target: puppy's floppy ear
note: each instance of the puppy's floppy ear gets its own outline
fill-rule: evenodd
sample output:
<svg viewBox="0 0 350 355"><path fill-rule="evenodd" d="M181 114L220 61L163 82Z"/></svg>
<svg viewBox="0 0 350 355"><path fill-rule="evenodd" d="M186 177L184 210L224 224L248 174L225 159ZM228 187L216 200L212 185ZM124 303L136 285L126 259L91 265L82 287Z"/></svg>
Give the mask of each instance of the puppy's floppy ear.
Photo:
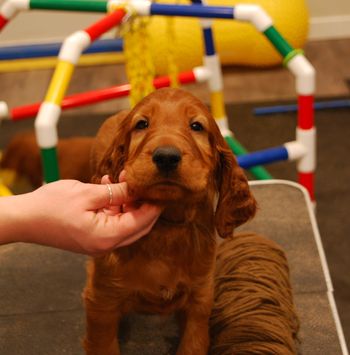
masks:
<svg viewBox="0 0 350 355"><path fill-rule="evenodd" d="M244 223L249 219L253 217L256 211L256 202L249 188L247 179L243 171L238 165L236 159L219 131L216 139L217 161L216 176L217 186L219 194L219 198L217 208L215 215L215 224L219 235L224 238L232 235L234 228Z"/></svg>
<svg viewBox="0 0 350 355"><path fill-rule="evenodd" d="M128 111L124 111L104 121L106 122L101 127L96 137L91 156L91 167L93 174L92 182L99 184L103 175L109 175L112 182L117 182L119 175L123 169L126 158L129 143L128 130Z"/></svg>

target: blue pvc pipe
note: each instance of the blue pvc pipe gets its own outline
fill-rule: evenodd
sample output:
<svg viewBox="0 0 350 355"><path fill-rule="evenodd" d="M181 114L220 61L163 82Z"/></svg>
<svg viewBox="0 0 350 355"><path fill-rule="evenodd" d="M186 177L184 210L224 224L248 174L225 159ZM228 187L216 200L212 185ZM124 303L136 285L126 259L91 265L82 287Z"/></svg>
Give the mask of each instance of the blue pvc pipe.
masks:
<svg viewBox="0 0 350 355"><path fill-rule="evenodd" d="M245 155L241 155L237 157L238 163L241 167L247 169L259 165L261 165L283 160L288 160L288 153L287 149L283 146L278 147L270 148L264 150L246 154Z"/></svg>
<svg viewBox="0 0 350 355"><path fill-rule="evenodd" d="M203 6L199 4L189 5L182 5L162 4L152 3L150 11L152 16L153 15L178 16L192 17L205 18L211 18L234 19L234 7L207 6Z"/></svg>
<svg viewBox="0 0 350 355"><path fill-rule="evenodd" d="M297 112L299 107L295 104L289 105L279 105L275 106L259 107L254 109L254 114L259 116L262 115L278 114L280 113ZM344 100L337 100L318 102L314 103L314 110L330 109L345 108L350 108L350 102L349 98Z"/></svg>
<svg viewBox="0 0 350 355"><path fill-rule="evenodd" d="M207 56L213 55L216 53L215 49L214 38L213 40L212 28L204 28L203 31L205 46L205 51Z"/></svg>
<svg viewBox="0 0 350 355"><path fill-rule="evenodd" d="M26 59L42 57L56 57L59 53L62 43L49 43L45 44L26 45L16 46L10 46L0 47L0 60L5 60ZM120 39L106 39L94 42L88 49L83 52L85 54L99 53L112 52L123 52L123 41Z"/></svg>

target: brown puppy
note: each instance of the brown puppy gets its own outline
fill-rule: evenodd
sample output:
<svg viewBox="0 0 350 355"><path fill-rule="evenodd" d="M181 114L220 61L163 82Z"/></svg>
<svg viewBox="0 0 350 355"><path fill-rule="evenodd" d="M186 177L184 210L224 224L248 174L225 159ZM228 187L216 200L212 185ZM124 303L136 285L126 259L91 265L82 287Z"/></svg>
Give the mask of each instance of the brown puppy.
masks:
<svg viewBox="0 0 350 355"><path fill-rule="evenodd" d="M118 323L122 316L130 312L142 312L167 314L177 311L180 316L183 332L177 354L206 355L209 343L208 322L213 302L213 278L216 250L216 231L223 238L231 235L235 227L243 223L255 214L256 204L250 192L245 175L238 165L207 108L191 94L178 89L161 89L148 96L130 112L123 112L107 120L100 130L92 151L93 182L100 182L101 177L107 173L116 182L122 169L126 169L126 178L130 192L140 199L159 204L165 209L151 232L130 246L120 248L106 255L91 259L88 268L88 281L84 293L87 316L87 332L84 346L88 355L116 355L120 353L117 339Z"/></svg>
<svg viewBox="0 0 350 355"><path fill-rule="evenodd" d="M37 144L34 132L23 132L15 135L5 149L3 155L0 165L1 169L10 169L16 171L17 174L28 179L31 184L34 188L41 186L43 182L42 167L40 154L40 150ZM90 137L74 137L59 140L57 148L60 173L61 179L76 179L83 182L88 182L91 180L90 165L90 152L92 144L94 138Z"/></svg>

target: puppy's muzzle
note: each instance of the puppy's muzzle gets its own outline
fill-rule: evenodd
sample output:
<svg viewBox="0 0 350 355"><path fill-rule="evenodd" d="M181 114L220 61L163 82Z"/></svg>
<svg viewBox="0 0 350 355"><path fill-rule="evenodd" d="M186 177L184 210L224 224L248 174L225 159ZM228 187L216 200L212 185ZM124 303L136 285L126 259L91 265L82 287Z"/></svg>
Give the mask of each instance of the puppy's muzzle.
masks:
<svg viewBox="0 0 350 355"><path fill-rule="evenodd" d="M152 156L152 160L157 167L160 172L167 173L174 171L178 166L182 158L181 152L176 147L172 146L163 146L155 149Z"/></svg>

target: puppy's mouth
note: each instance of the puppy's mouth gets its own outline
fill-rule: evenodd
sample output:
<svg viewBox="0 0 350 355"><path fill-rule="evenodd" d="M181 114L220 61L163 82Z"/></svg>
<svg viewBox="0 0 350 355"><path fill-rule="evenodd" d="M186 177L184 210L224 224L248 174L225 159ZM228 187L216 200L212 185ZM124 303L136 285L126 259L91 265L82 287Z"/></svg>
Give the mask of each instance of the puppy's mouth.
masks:
<svg viewBox="0 0 350 355"><path fill-rule="evenodd" d="M192 193L182 182L178 180L166 178L157 178L152 181L147 181L140 179L134 179L129 183L129 187L132 193L139 198L144 199L149 201L160 202L164 202L179 201L184 200Z"/></svg>
<svg viewBox="0 0 350 355"><path fill-rule="evenodd" d="M190 193L189 189L180 181L179 181L172 179L160 179L153 182L149 185L149 188L150 192L157 193L157 195L159 194L163 194L164 198L166 199L169 195L174 197L175 195L177 196L181 196Z"/></svg>
<svg viewBox="0 0 350 355"><path fill-rule="evenodd" d="M151 185L151 187L162 188L166 189L167 188L172 189L170 188L175 188L186 189L180 182L172 180L162 180L157 182L156 182Z"/></svg>

